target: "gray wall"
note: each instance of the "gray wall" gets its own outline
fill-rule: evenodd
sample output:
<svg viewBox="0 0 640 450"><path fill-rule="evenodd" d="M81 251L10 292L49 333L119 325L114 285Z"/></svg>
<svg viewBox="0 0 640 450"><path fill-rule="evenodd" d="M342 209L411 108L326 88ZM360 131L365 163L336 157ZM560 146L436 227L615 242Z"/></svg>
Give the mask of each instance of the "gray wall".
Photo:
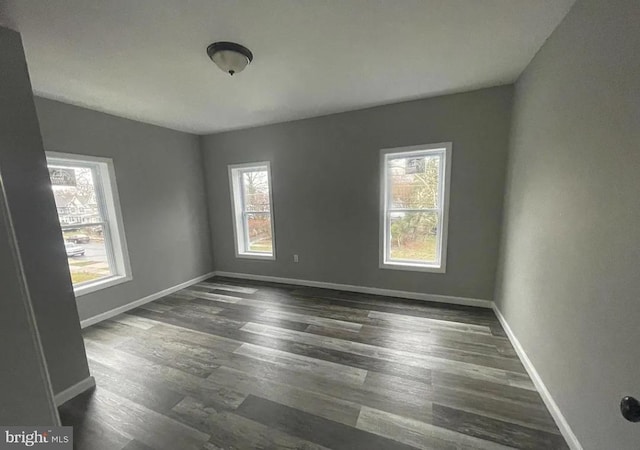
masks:
<svg viewBox="0 0 640 450"><path fill-rule="evenodd" d="M2 330L2 339L0 339L0 360L7 361L0 373L0 425L52 425L59 424L44 354L37 333L35 318L30 300L27 294L26 282L22 273L13 232L10 225L8 212L4 199L4 192L0 188L0 299L0 326ZM5 33L0 28L0 37ZM0 142L4 138L0 134Z"/></svg>
<svg viewBox="0 0 640 450"><path fill-rule="evenodd" d="M85 319L205 274L212 270L211 255L201 152L197 136L157 127L46 99L35 98L45 150L113 158L133 276L132 281L79 297L77 303L81 319Z"/></svg>
<svg viewBox="0 0 640 450"><path fill-rule="evenodd" d="M640 4L637 0L580 0L540 51L517 84L512 141L509 162L502 253L496 296L498 305L585 449L637 449L640 444L640 425L624 421L617 407L622 395L640 395L640 226Z"/></svg>
<svg viewBox="0 0 640 450"><path fill-rule="evenodd" d="M490 300L493 296L512 98L512 86L505 86L460 94L403 103L305 120L206 136L201 141L205 153L215 270L295 278ZM400 271L378 268L379 234L379 149L384 148L451 141L453 148L447 274ZM235 258L227 164L271 160L277 261L259 261ZM298 264L291 262L294 252L301 256Z"/></svg>
<svg viewBox="0 0 640 450"><path fill-rule="evenodd" d="M0 130L0 178L15 231L20 256L33 307L54 392L58 393L89 376L88 369L70 277L66 265L66 256L51 187L28 74L19 34L0 27ZM18 331L14 328L25 320L16 310L7 315L0 313L1 342L16 346L24 344L25 360L7 356L2 358L2 376L10 376L14 364L28 364L29 353L34 347L24 342L28 327ZM4 277L8 277L7 283L11 283L16 271L1 270L3 281L0 285L4 289L11 289L11 285L4 286ZM11 293L3 291L0 301L5 308L16 300ZM24 385L13 383L2 386L18 390ZM22 366L24 381L31 380L26 368ZM42 387L34 383L34 394Z"/></svg>

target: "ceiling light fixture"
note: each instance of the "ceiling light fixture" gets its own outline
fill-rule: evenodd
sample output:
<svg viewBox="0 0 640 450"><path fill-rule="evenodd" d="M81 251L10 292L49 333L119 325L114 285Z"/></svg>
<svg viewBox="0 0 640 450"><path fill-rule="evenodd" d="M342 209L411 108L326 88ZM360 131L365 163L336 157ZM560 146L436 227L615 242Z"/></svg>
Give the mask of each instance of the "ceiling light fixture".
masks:
<svg viewBox="0 0 640 450"><path fill-rule="evenodd" d="M239 44L231 42L217 42L210 44L207 48L207 54L218 67L225 72L233 75L242 71L253 59L253 54L249 49Z"/></svg>

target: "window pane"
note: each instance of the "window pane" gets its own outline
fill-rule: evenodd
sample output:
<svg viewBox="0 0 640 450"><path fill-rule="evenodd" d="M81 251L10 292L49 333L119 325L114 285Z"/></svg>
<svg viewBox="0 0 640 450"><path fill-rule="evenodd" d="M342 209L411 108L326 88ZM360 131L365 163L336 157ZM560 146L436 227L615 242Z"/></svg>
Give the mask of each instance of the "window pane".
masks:
<svg viewBox="0 0 640 450"><path fill-rule="evenodd" d="M49 166L50 179L51 178L56 205L61 226L70 225L78 225L103 222L97 201L94 175L92 169L84 167L56 166Z"/></svg>
<svg viewBox="0 0 640 450"><path fill-rule="evenodd" d="M111 264L108 251L111 247L111 243L105 241L105 226L100 222L107 222L101 213L102 209L99 204L100 198L96 188L98 181L95 177L96 170L90 165L75 165L64 162L58 163L54 162L49 165L49 172L60 223L62 227L69 268L74 286L112 276L116 274Z"/></svg>
<svg viewBox="0 0 640 450"><path fill-rule="evenodd" d="M387 170L390 193L389 202L389 208L418 209L434 209L439 208L439 195L438 191L440 156L424 156L388 159L387 164Z"/></svg>
<svg viewBox="0 0 640 450"><path fill-rule="evenodd" d="M253 214L249 213L246 215L248 240L248 251L253 252L262 252L272 254L272 241L271 218L270 213Z"/></svg>
<svg viewBox="0 0 640 450"><path fill-rule="evenodd" d="M242 173L244 209L247 212L258 212L256 211L266 212L270 211L269 198L269 192L268 173L265 169L258 171L246 171Z"/></svg>
<svg viewBox="0 0 640 450"><path fill-rule="evenodd" d="M74 285L99 279L114 275L110 266L104 234L104 229L102 225L95 226L81 227L69 229L65 229L63 233L70 271L72 279Z"/></svg>
<svg viewBox="0 0 640 450"><path fill-rule="evenodd" d="M389 229L390 233L389 242L389 259L397 261L412 261L424 263L437 263L438 245L438 214L433 212L391 212L389 215Z"/></svg>
<svg viewBox="0 0 640 450"><path fill-rule="evenodd" d="M236 256L260 259L275 259L274 239L271 219L272 210L270 194L270 177L269 164L264 162L249 166L244 164L239 167L229 166L230 183L232 191L232 205L234 216L234 228L236 240Z"/></svg>

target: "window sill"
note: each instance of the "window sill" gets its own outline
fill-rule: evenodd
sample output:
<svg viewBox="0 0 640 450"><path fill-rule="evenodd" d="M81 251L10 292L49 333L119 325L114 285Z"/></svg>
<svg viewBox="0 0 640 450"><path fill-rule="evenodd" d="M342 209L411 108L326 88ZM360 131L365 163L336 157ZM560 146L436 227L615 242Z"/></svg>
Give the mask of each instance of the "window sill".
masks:
<svg viewBox="0 0 640 450"><path fill-rule="evenodd" d="M276 260L275 255L264 254L256 253L237 253L236 256L238 258L250 259L263 260Z"/></svg>
<svg viewBox="0 0 640 450"><path fill-rule="evenodd" d="M80 286L74 287L74 293L76 298L82 296L104 289L118 285L132 280L132 276L113 276L111 277L105 278L97 281L84 284Z"/></svg>
<svg viewBox="0 0 640 450"><path fill-rule="evenodd" d="M422 265L409 263L395 262L382 262L379 267L382 269L400 270L409 271L425 272L436 273L446 273L446 267L439 265Z"/></svg>

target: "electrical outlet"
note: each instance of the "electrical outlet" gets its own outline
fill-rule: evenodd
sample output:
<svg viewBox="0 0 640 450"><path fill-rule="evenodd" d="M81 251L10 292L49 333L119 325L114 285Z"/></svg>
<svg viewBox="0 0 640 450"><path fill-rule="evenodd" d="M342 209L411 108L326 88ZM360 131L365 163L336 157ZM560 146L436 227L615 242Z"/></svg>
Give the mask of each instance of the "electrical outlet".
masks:
<svg viewBox="0 0 640 450"><path fill-rule="evenodd" d="M298 254L294 254L293 257L293 261L294 263L298 263L299 262L299 258Z"/></svg>

